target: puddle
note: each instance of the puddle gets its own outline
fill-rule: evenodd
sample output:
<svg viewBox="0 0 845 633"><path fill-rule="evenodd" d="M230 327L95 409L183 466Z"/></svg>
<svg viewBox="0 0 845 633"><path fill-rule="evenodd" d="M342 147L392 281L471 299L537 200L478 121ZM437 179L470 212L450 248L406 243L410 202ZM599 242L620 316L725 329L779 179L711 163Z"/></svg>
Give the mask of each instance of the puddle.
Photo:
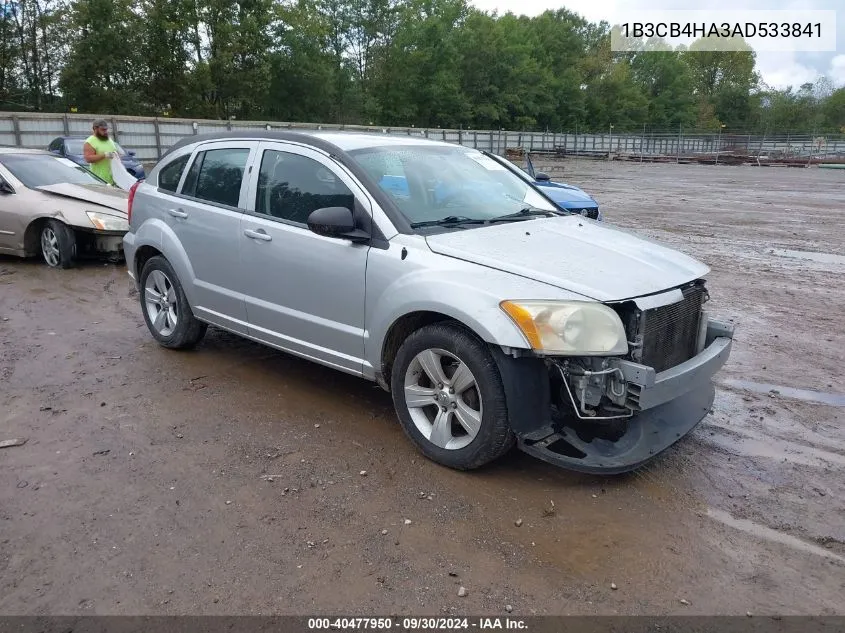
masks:
<svg viewBox="0 0 845 633"><path fill-rule="evenodd" d="M769 254L773 254L778 256L811 261L826 264L845 265L845 256L827 253L781 249L770 249Z"/></svg>
<svg viewBox="0 0 845 633"><path fill-rule="evenodd" d="M840 394L801 389L769 384L728 378L721 381L724 385L755 392L766 394L775 392L779 395L790 398L841 407L845 407L845 394Z"/></svg>
<svg viewBox="0 0 845 633"><path fill-rule="evenodd" d="M715 435L704 439L708 443L718 446L735 455L760 458L781 462L785 461L791 463L821 468L829 468L832 464L845 466L845 455L824 450L817 447L801 446L791 442L783 441L779 447L763 441L750 438L737 438Z"/></svg>
<svg viewBox="0 0 845 633"><path fill-rule="evenodd" d="M845 558L826 549L806 542L796 537L769 528L749 520L736 518L727 512L709 507L707 511L707 516L723 524L738 530L765 540L782 544L795 550L816 555L845 563Z"/></svg>

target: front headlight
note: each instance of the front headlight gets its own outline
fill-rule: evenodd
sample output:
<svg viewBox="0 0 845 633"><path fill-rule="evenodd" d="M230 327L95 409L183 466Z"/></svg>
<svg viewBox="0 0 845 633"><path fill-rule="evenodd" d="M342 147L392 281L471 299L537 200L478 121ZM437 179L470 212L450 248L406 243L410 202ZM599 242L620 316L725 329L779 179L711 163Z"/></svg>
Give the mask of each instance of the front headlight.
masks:
<svg viewBox="0 0 845 633"><path fill-rule="evenodd" d="M503 301L500 305L524 334L534 350L542 353L578 356L627 354L628 349L627 338L623 324L616 312L601 303L582 301L550 302L543 301Z"/></svg>
<svg viewBox="0 0 845 633"><path fill-rule="evenodd" d="M86 213L89 219L97 229L105 231L129 231L129 224L127 220L116 216L97 212L88 211Z"/></svg>

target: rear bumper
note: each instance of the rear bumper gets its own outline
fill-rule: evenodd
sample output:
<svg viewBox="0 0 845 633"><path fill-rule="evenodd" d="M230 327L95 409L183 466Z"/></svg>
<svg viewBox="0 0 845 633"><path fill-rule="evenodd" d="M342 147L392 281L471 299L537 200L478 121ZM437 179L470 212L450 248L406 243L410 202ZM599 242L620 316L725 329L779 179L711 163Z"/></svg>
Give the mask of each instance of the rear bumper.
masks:
<svg viewBox="0 0 845 633"><path fill-rule="evenodd" d="M135 234L130 231L123 235L122 241L124 254L125 255L127 270L130 277L137 282L137 274L135 270L135 255L136 251L135 240Z"/></svg>

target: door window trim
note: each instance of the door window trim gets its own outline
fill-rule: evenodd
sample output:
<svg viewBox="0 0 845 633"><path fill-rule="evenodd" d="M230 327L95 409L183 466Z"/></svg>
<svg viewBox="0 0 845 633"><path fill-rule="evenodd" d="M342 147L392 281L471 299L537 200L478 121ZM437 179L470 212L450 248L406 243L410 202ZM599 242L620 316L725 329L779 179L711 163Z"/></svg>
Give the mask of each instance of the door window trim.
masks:
<svg viewBox="0 0 845 633"><path fill-rule="evenodd" d="M360 185L343 173L339 171L331 160L309 147L289 144L281 142L261 142L254 158L255 169L252 170L249 189L247 193L248 198L244 214L257 218L263 219L310 231L305 222L299 222L258 212L256 207L258 188L258 180L265 152L274 151L292 154L304 158L313 160L328 170L345 185L353 197L353 204L361 208L361 210L372 218L371 206Z"/></svg>
<svg viewBox="0 0 845 633"><path fill-rule="evenodd" d="M371 239L368 244L372 248L385 249L389 248L389 242L382 227L377 219L375 210L378 209L379 215L385 215L367 190L349 170L327 153L313 146L289 141L276 141L266 140L260 142L252 162L256 168L252 170L247 196L246 207L242 210L244 215L254 220L263 220L301 231L312 233L305 223L300 223L256 212L256 200L261 160L264 152L269 150L285 152L312 159L327 169L344 183L353 195L354 206L353 213L363 213L369 217ZM395 228L390 224L392 235L396 234Z"/></svg>
<svg viewBox="0 0 845 633"><path fill-rule="evenodd" d="M156 187L159 192L168 194L169 195L174 195L180 190L186 176L191 159L191 152L184 152L177 155L171 160L170 160L159 169L156 175ZM187 157L187 161L183 167L178 181L174 190L166 189L160 185L160 176L162 172L172 166L173 164L186 157Z"/></svg>
<svg viewBox="0 0 845 633"><path fill-rule="evenodd" d="M243 214L246 210L244 203L248 204L248 191L251 184L253 168L259 144L257 141L218 141L200 144L187 151L192 154L182 173L176 192L172 192L158 188L158 173L155 178L158 191L171 196ZM244 172L240 188L238 206L233 206L184 194L182 191L188 174L201 153L216 149L248 149L249 153L244 168ZM182 155L181 153L174 156L174 160Z"/></svg>

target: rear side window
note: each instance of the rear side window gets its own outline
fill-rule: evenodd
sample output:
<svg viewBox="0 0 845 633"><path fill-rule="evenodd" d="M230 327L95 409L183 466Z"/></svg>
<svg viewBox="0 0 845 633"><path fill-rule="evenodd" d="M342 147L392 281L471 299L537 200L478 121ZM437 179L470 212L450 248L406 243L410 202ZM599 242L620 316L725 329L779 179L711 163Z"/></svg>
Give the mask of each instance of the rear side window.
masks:
<svg viewBox="0 0 845 633"><path fill-rule="evenodd" d="M182 193L196 198L218 204L234 207L238 206L240 191L246 163L251 150L244 148L210 150L198 153L187 175Z"/></svg>
<svg viewBox="0 0 845 633"><path fill-rule="evenodd" d="M190 157L190 153L176 159L162 169L159 174L158 181L158 187L167 191L175 192L177 188L185 167Z"/></svg>

